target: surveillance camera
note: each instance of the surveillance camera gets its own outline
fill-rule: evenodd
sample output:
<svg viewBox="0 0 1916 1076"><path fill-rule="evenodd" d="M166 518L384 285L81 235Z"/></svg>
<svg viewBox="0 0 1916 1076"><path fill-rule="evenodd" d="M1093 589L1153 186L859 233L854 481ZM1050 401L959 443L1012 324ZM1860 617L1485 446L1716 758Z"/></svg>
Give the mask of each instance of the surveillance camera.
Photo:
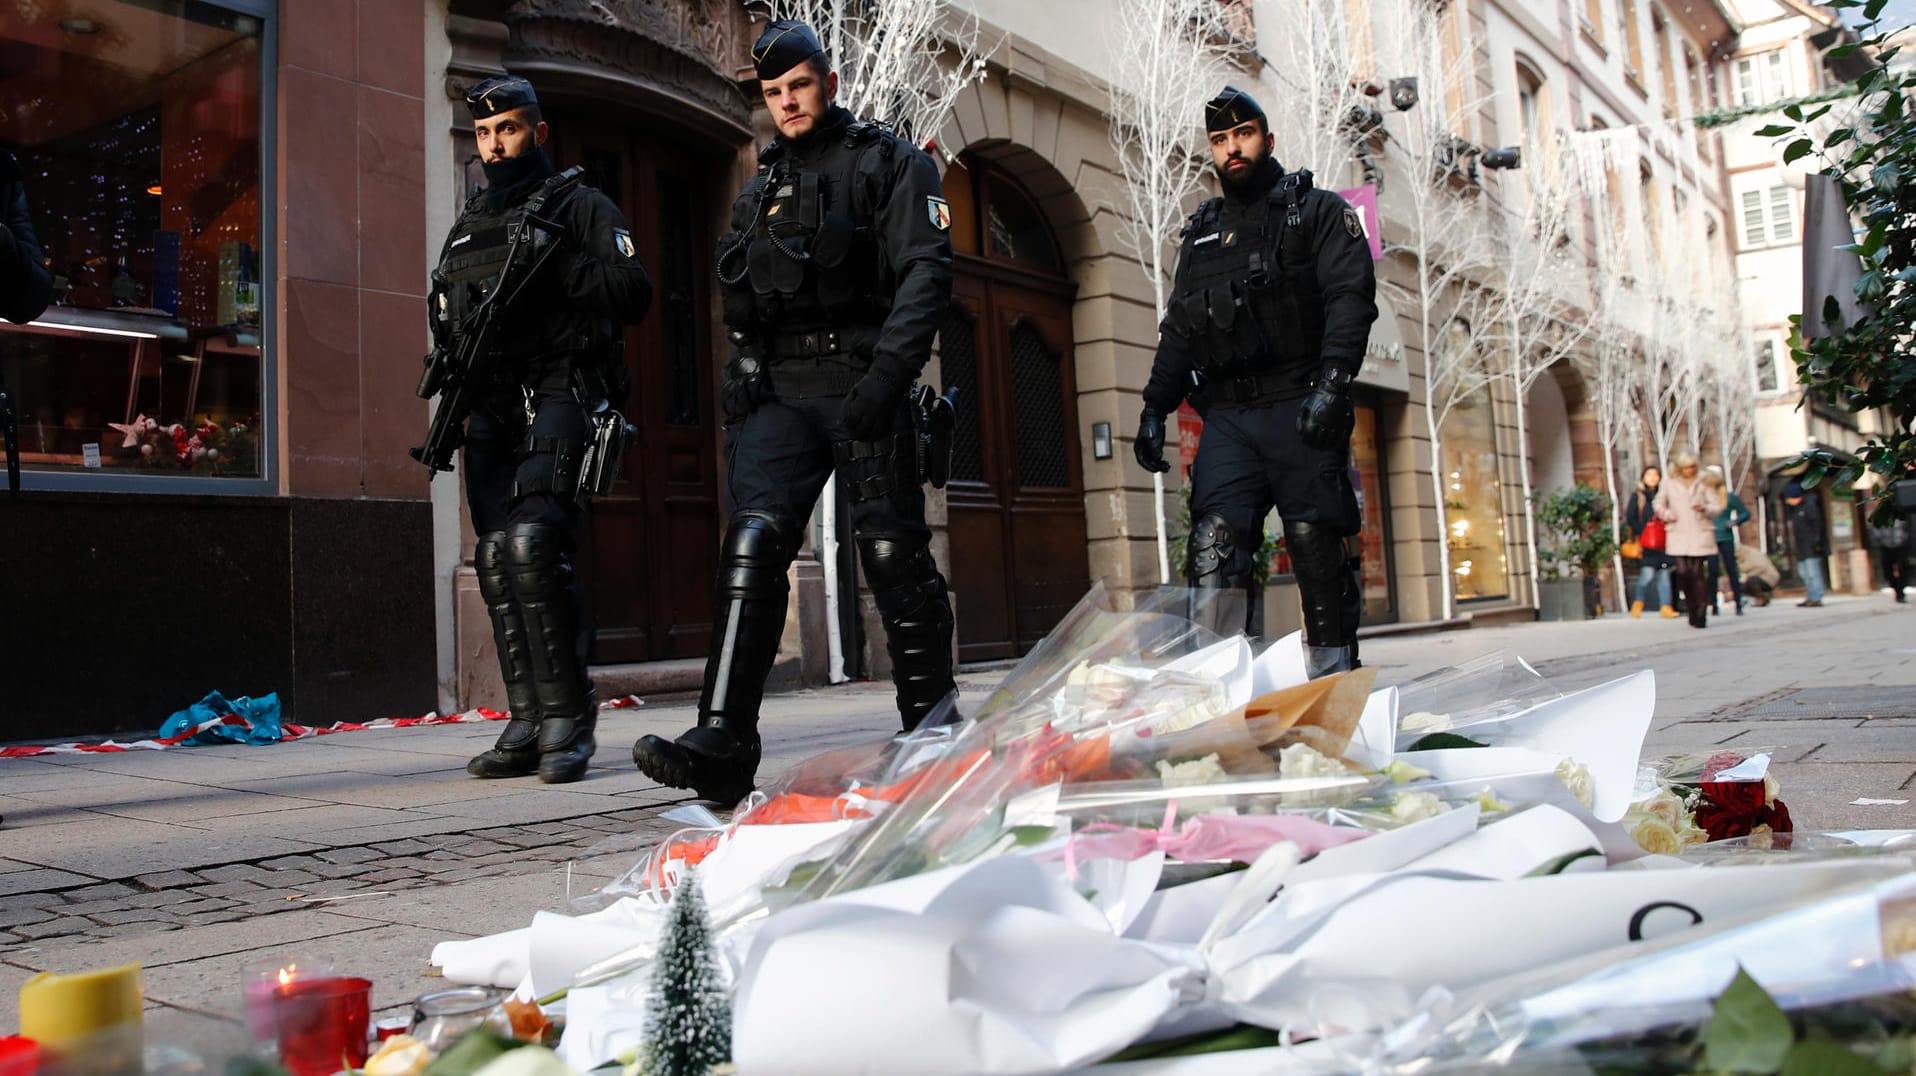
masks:
<svg viewBox="0 0 1916 1076"><path fill-rule="evenodd" d="M1483 150L1480 159L1483 167L1494 170L1501 169L1518 169L1521 165L1521 148L1517 146Z"/></svg>

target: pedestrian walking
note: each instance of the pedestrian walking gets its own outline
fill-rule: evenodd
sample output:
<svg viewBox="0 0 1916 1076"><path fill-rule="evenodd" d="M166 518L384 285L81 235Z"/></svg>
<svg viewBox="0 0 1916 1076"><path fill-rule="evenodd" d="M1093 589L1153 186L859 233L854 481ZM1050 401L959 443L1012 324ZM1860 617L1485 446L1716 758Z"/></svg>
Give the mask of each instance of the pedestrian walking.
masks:
<svg viewBox="0 0 1916 1076"><path fill-rule="evenodd" d="M1907 516L1894 506L1893 494L1886 488L1879 487L1876 494L1877 501L1889 500L1894 515L1890 523L1881 525L1872 523L1870 527L1871 540L1877 551L1886 583L1894 592L1894 601L1905 604L1911 529Z"/></svg>
<svg viewBox="0 0 1916 1076"><path fill-rule="evenodd" d="M1165 418L1188 397L1207 417L1191 476L1191 528L1183 574L1193 589L1242 589L1250 600L1247 630L1259 630L1252 561L1269 511L1277 509L1299 589L1310 677L1358 667L1359 589L1347 544L1361 525L1348 467L1354 411L1349 394L1377 314L1375 271L1360 217L1338 194L1314 186L1310 171L1288 171L1277 161L1267 115L1249 95L1228 86L1206 105L1204 122L1223 194L1202 203L1186 225L1169 303L1142 408L1133 454L1147 471L1164 472Z"/></svg>
<svg viewBox="0 0 1916 1076"><path fill-rule="evenodd" d="M616 473L618 454L602 450L626 428L618 407L628 387L621 325L639 322L649 306L652 291L622 216L610 198L581 182L576 170L558 174L542 148L549 135L533 86L522 77L485 78L465 95L488 187L469 200L445 240L429 301L439 352L457 355L479 328L483 303L519 296L496 313L491 384L469 386L478 393L465 429L463 476L476 538L473 563L496 643L510 716L494 747L470 760L467 772L482 779L537 775L548 784L576 781L583 776L595 750L596 698L586 671L593 635L573 561L580 515L594 478L584 470L588 446L600 446L594 473ZM537 273L520 278L512 261L547 243L555 252ZM558 224L561 235L548 237L541 222Z"/></svg>
<svg viewBox="0 0 1916 1076"><path fill-rule="evenodd" d="M787 569L798 552L813 506L834 470L849 493L856 546L886 634L902 728L912 731L953 691L953 619L946 582L930 551L908 393L924 366L951 301L951 218L934 161L908 141L836 104L840 78L811 26L784 19L771 22L751 49L759 87L779 134L759 155L761 167L732 205L732 230L719 240L717 266L732 354L720 398L726 415L728 520L715 587L714 646L706 664L696 726L673 740L647 735L633 746L634 761L650 778L729 805L750 792L762 753L758 725L764 688L786 622Z"/></svg>
<svg viewBox="0 0 1916 1076"><path fill-rule="evenodd" d="M1721 468L1713 465L1704 470L1703 481L1723 499L1724 507L1714 520L1717 554L1711 557L1708 565L1709 581L1707 590L1712 599L1712 611L1717 613L1718 574L1727 574L1736 616L1744 614L1741 575L1737 568L1735 549L1737 527L1753 518L1747 507L1735 491L1729 488Z"/></svg>
<svg viewBox="0 0 1916 1076"><path fill-rule="evenodd" d="M1647 604L1654 600L1663 618L1673 618L1678 615L1673 607L1670 571L1672 562L1666 550L1667 534L1653 507L1661 482L1661 470L1653 465L1643 469L1639 485L1625 503L1624 524L1629 537L1640 549L1636 599L1631 603L1630 616L1639 618Z"/></svg>
<svg viewBox="0 0 1916 1076"><path fill-rule="evenodd" d="M1715 519L1725 506L1716 490L1701 479L1696 455L1683 451L1672 459L1675 473L1662 482L1654 501L1655 512L1667 527L1667 551L1674 563L1673 575L1683 594L1690 625L1695 628L1706 628L1711 604L1705 591L1708 559L1715 551Z"/></svg>
<svg viewBox="0 0 1916 1076"><path fill-rule="evenodd" d="M1798 574L1806 586L1806 599L1796 604L1802 607L1820 607L1827 587L1824 559L1828 552L1824 516L1819 497L1807 494L1800 482L1791 479L1785 486L1783 497L1786 506L1789 531Z"/></svg>

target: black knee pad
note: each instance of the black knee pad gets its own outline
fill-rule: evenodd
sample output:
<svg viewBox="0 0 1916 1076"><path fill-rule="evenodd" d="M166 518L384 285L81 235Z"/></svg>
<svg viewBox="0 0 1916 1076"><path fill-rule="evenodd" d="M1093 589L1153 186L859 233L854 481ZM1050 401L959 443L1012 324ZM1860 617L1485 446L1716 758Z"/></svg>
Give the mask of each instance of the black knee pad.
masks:
<svg viewBox="0 0 1916 1076"><path fill-rule="evenodd" d="M909 616L924 606L926 602L945 596L946 586L923 539L875 535L857 537L862 563L881 617L893 621Z"/></svg>
<svg viewBox="0 0 1916 1076"><path fill-rule="evenodd" d="M517 523L507 529L503 541L507 570L515 596L522 601L542 599L564 589L570 584L572 569L570 554L571 543L563 528L543 523Z"/></svg>
<svg viewBox="0 0 1916 1076"><path fill-rule="evenodd" d="M1185 573L1187 580L1192 587L1221 588L1230 585L1237 574L1237 538L1231 525L1219 515L1207 512L1194 521L1187 543Z"/></svg>
<svg viewBox="0 0 1916 1076"><path fill-rule="evenodd" d="M509 566L504 531L493 531L479 535L475 545L474 562L478 585L482 596L490 607L510 598Z"/></svg>
<svg viewBox="0 0 1916 1076"><path fill-rule="evenodd" d="M731 517L723 543L717 589L722 600L735 597L783 600L789 590L786 572L796 551L796 544L790 539L790 530L774 514L748 509Z"/></svg>
<svg viewBox="0 0 1916 1076"><path fill-rule="evenodd" d="M1298 587L1307 642L1312 646L1331 647L1350 645L1355 637L1352 612L1347 606L1357 597L1355 580L1343 535L1336 529L1322 524L1299 521L1285 523L1285 539Z"/></svg>

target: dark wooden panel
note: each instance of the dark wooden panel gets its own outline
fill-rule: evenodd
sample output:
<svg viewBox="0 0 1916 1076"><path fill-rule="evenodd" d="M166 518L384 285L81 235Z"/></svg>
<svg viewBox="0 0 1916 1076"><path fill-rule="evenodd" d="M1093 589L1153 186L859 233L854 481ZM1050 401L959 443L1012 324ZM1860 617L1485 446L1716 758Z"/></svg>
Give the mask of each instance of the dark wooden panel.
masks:
<svg viewBox="0 0 1916 1076"><path fill-rule="evenodd" d="M954 505L948 511L949 545L952 552L948 573L958 612L960 660L973 661L1015 656L1018 652L1008 594L1009 559L1004 556L1004 517L1001 510L990 508L966 508Z"/></svg>

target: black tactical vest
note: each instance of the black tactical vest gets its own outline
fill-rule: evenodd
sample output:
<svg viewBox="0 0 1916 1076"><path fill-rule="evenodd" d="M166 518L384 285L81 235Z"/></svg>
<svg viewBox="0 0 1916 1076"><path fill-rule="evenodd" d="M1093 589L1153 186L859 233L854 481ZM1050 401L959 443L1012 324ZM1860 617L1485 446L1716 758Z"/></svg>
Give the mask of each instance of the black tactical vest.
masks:
<svg viewBox="0 0 1916 1076"><path fill-rule="evenodd" d="M882 322L889 305L881 284L881 256L871 220L853 217L852 195L861 159L872 149L889 158L894 147L877 124L861 121L848 124L840 145L832 147L814 161L795 165L776 142L762 154L761 184L755 206L735 206L734 230L719 239L717 265L728 325L777 328L780 332Z"/></svg>
<svg viewBox="0 0 1916 1076"><path fill-rule="evenodd" d="M1315 366L1319 362L1324 326L1322 295L1300 206L1311 189L1311 173L1301 170L1283 175L1267 196L1228 214L1222 197L1205 201L1187 224L1177 278L1166 316L1191 343L1208 377L1236 376L1268 370Z"/></svg>
<svg viewBox="0 0 1916 1076"><path fill-rule="evenodd" d="M513 205L496 208L484 193L469 200L448 238L434 279L433 314L449 340L498 284L513 232L531 212L549 218L559 215L574 186L555 199L550 196L571 174L562 173L552 176L530 196ZM599 350L621 338L616 324L582 330L575 319L541 316L535 311L521 311L508 319L500 334L499 352L511 359L525 360L555 353ZM552 274L562 271L563 253L545 271Z"/></svg>

